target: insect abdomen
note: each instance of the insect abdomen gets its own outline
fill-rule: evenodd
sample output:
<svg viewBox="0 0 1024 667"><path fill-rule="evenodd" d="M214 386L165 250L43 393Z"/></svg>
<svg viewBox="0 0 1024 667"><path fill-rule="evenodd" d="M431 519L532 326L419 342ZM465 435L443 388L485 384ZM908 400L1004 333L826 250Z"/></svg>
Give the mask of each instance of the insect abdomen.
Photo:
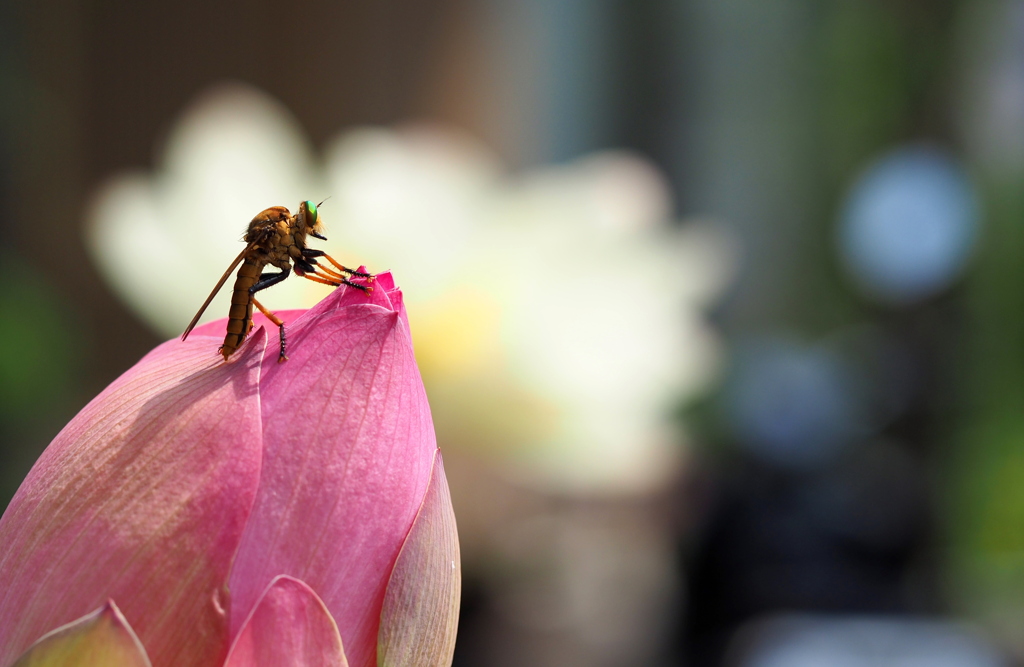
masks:
<svg viewBox="0 0 1024 667"><path fill-rule="evenodd" d="M220 351L226 360L230 355L234 353L248 334L252 320L253 298L249 291L252 286L258 281L265 263L255 258L246 258L239 268L233 288L226 335Z"/></svg>

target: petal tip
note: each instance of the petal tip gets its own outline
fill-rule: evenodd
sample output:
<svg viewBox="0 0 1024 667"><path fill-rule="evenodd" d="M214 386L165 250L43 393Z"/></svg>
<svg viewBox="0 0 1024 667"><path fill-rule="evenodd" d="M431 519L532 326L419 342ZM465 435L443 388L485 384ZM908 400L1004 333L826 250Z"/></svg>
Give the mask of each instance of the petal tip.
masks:
<svg viewBox="0 0 1024 667"><path fill-rule="evenodd" d="M142 644L133 629L112 599L108 599L104 605L92 612L44 635L14 662L13 667L151 667L151 663Z"/></svg>
<svg viewBox="0 0 1024 667"><path fill-rule="evenodd" d="M339 631L334 620L323 601L311 587L302 580L286 575L278 575L271 581L238 632L225 663L225 667L272 667L289 664L314 664L332 667L348 667Z"/></svg>

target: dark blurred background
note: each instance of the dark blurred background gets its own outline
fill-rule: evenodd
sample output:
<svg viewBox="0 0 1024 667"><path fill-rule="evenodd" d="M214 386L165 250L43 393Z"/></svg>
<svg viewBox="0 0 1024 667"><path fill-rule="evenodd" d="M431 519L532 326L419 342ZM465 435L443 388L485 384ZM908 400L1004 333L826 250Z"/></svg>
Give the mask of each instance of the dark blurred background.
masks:
<svg viewBox="0 0 1024 667"><path fill-rule="evenodd" d="M667 175L678 220L714 219L731 231L739 249L737 274L729 290L705 312L725 343L726 361L716 381L676 411L691 433L683 470L670 484L625 496L549 492L512 481L480 484L474 463L451 462L456 509L485 497L518 528L467 552L465 598L455 665L1024 665L1024 152L1024 3L1017 0L648 0L426 0L132 3L109 0L6 1L0 4L0 191L4 242L0 247L0 501L4 506L43 447L83 404L162 339L109 290L86 249L82 223L92 192L125 169L149 169L180 113L210 87L229 80L253 85L284 103L318 148L347 126L427 120L464 128L493 148L513 172L566 163L598 149L635 150ZM621 605L646 610L625 630L615 616L587 621L593 609ZM589 565L606 574L587 580Z"/></svg>

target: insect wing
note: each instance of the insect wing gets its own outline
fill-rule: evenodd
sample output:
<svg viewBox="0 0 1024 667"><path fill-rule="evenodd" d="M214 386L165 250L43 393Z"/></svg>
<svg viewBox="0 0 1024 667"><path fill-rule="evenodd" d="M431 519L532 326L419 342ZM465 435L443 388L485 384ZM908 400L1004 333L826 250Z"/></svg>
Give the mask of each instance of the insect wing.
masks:
<svg viewBox="0 0 1024 667"><path fill-rule="evenodd" d="M205 311L235 269L244 259L259 243L253 242L246 246L225 271L182 335L180 340L185 340L189 334L194 328Z"/></svg>

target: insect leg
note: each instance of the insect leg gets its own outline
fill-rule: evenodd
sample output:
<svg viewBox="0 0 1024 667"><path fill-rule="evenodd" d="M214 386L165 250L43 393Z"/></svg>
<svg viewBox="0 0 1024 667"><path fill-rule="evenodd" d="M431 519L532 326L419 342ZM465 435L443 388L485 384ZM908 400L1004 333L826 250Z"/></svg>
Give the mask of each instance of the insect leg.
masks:
<svg viewBox="0 0 1024 667"><path fill-rule="evenodd" d="M346 276L322 265L317 264L313 272L319 271L318 275L325 276L338 281L342 281L346 279Z"/></svg>
<svg viewBox="0 0 1024 667"><path fill-rule="evenodd" d="M329 285L333 287L337 287L341 283L331 280L322 277L317 274L312 274L306 273L302 277L310 280L316 282Z"/></svg>
<svg viewBox="0 0 1024 667"><path fill-rule="evenodd" d="M339 284L352 284L346 280L345 276L328 268L318 264L315 259L311 259L295 258L297 276L304 277L309 274L328 280L335 286Z"/></svg>
<svg viewBox="0 0 1024 667"><path fill-rule="evenodd" d="M322 250L308 248L304 248L302 251L303 256L307 258L323 257L335 266L338 270L355 276L367 278L373 278L372 274L362 272L350 269L342 265Z"/></svg>
<svg viewBox="0 0 1024 667"><path fill-rule="evenodd" d="M279 327L280 346L279 363L288 359L285 354L286 344L286 337L283 321L278 318L270 311L263 306L255 299L254 294L258 291L265 289L282 281L288 277L290 273L290 269L283 269L278 273L265 272L261 274L259 280L248 290L254 305L275 324Z"/></svg>
<svg viewBox="0 0 1024 667"><path fill-rule="evenodd" d="M297 269L300 269L304 272L311 273L315 273L318 265L314 260L307 260L303 258L296 258L294 261L296 265Z"/></svg>
<svg viewBox="0 0 1024 667"><path fill-rule="evenodd" d="M317 264L312 274L321 278L325 278L329 280L336 281L332 284L344 284L367 292L372 291L372 287L358 284L349 280L342 274L332 270L324 266ZM366 274L356 272L355 275L366 276ZM368 278L372 281L372 275Z"/></svg>
<svg viewBox="0 0 1024 667"><path fill-rule="evenodd" d="M301 249L302 259L296 259L296 264L302 266L308 273L315 273L318 267L323 273L319 275L327 274L328 276L337 280L344 280L345 276L319 264L315 258L325 256L325 252L321 250L306 248ZM311 266L316 268L306 268Z"/></svg>
<svg viewBox="0 0 1024 667"><path fill-rule="evenodd" d="M369 286L358 284L350 281L342 277L335 280L330 279L322 274L309 274L307 273L301 277L324 284L330 285L336 287L342 284L358 289L367 293L372 292L373 288Z"/></svg>
<svg viewBox="0 0 1024 667"><path fill-rule="evenodd" d="M275 273L265 272L261 274L259 279L253 286L249 288L249 293L254 294L259 291L265 289L282 281L288 277L290 273L290 269L283 269L280 273Z"/></svg>
<svg viewBox="0 0 1024 667"><path fill-rule="evenodd" d="M287 360L286 351L286 336L284 322L271 311L264 306L257 300L253 298L253 304L272 322L279 327L280 349L278 361L280 363Z"/></svg>

